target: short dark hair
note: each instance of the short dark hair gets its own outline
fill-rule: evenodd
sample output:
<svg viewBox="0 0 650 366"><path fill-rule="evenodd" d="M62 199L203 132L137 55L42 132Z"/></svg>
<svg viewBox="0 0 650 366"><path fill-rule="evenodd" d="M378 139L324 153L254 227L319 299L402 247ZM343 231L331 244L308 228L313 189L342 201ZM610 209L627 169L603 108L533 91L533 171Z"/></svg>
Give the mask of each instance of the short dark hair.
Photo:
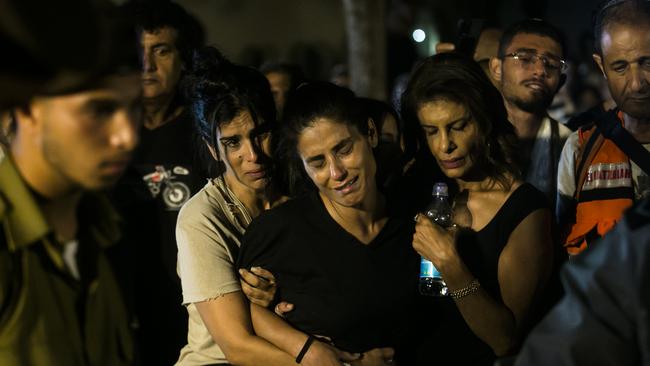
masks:
<svg viewBox="0 0 650 366"><path fill-rule="evenodd" d="M108 77L139 72L141 68L141 59L139 55L136 40L132 31L132 25L127 18L123 8L118 7L109 2L96 2L96 8L97 16L95 20L98 30L95 41L101 47L96 47L93 56L86 58L82 61L86 70L76 70L76 78L63 75L60 79L54 78L35 93L41 95L56 95L74 93L97 88L102 86ZM60 80L77 79L77 82L68 85Z"/></svg>
<svg viewBox="0 0 650 366"><path fill-rule="evenodd" d="M601 3L593 15L594 48L596 53L602 56L601 40L603 32L607 26L614 23L618 24L635 25L641 24L646 25L650 25L650 1L646 0L610 0Z"/></svg>
<svg viewBox="0 0 650 366"><path fill-rule="evenodd" d="M507 113L500 92L496 89L476 62L456 53L442 53L424 59L416 68L403 95L402 104L402 115L406 125L410 125L412 131L416 131L420 146L428 146L417 116L419 108L425 103L440 100L449 100L465 106L471 113L479 128L479 139L474 157L487 176L493 178L507 188L510 182L507 176L509 174L516 178L521 178L520 163L518 159L519 142L512 125L507 118Z"/></svg>
<svg viewBox="0 0 650 366"><path fill-rule="evenodd" d="M177 33L175 45L180 54L181 60L185 66L190 66L192 61L192 51L203 46L205 42L205 33L201 24L195 17L191 15L181 6L173 1L165 0L132 0L124 5L131 17L138 32L154 32L162 28L168 27L174 29Z"/></svg>
<svg viewBox="0 0 650 366"><path fill-rule="evenodd" d="M276 112L274 102L267 79L258 71L252 68L234 64L230 62L214 47L205 47L195 51L191 73L186 76L182 83L190 108L197 132L200 138L218 151L217 134L219 127L231 122L240 112L248 111L257 126L264 126L264 131L273 130L276 125ZM215 173L222 174L223 169ZM202 148L206 144L201 142Z"/></svg>
<svg viewBox="0 0 650 366"><path fill-rule="evenodd" d="M89 1L60 1L35 9L29 6L39 3L31 1L5 1L1 3L11 11L0 11L0 43L0 54L4 55L0 71L0 111L25 105L33 95L51 95L64 94L91 88L96 81L112 74L140 70L140 59L131 25L119 8L109 1L87 0ZM43 13L35 17L34 11ZM58 11L56 15L47 12Z"/></svg>
<svg viewBox="0 0 650 366"><path fill-rule="evenodd" d="M541 19L534 18L532 19L526 19L513 24L506 28L500 39L498 51L498 57L503 58L514 37L519 34L533 34L550 38L559 44L561 49L562 55L559 56L566 59L567 55L565 38L561 31L550 23Z"/></svg>
<svg viewBox="0 0 650 366"><path fill-rule="evenodd" d="M290 90L294 90L301 84L305 81L305 77L303 72L301 68L296 64L284 62L266 62L260 67L260 71L265 75L272 73L279 73L284 74L289 76L290 82Z"/></svg>
<svg viewBox="0 0 650 366"><path fill-rule="evenodd" d="M321 118L327 118L345 125L353 126L363 135L368 135L369 131L367 117L360 106L359 101L350 90L328 82L312 82L301 85L289 98L285 108L284 120L280 128L281 132L277 158L286 163L284 181L291 195L297 195L307 190L314 189L314 185L307 176L297 150L298 141L301 134L306 128L313 126L316 121Z"/></svg>

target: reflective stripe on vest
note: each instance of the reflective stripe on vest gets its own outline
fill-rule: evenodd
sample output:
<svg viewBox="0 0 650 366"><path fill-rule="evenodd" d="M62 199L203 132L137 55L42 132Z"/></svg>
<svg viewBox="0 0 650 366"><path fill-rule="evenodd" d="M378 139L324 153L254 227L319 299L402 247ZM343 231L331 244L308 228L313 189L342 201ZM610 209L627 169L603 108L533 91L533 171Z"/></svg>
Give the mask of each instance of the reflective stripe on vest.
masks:
<svg viewBox="0 0 650 366"><path fill-rule="evenodd" d="M576 192L576 221L572 226L565 243L568 253L574 255L583 251L588 245L613 228L616 223L621 219L624 211L633 204L634 193L633 188L631 167L628 157L616 145L613 141L605 139L596 151L588 152L583 156L588 156L592 159L587 162L586 176L577 178L583 184ZM597 133L596 128L592 127L588 130L579 130L579 140L581 148L589 139L592 133ZM619 118L623 117L619 113Z"/></svg>

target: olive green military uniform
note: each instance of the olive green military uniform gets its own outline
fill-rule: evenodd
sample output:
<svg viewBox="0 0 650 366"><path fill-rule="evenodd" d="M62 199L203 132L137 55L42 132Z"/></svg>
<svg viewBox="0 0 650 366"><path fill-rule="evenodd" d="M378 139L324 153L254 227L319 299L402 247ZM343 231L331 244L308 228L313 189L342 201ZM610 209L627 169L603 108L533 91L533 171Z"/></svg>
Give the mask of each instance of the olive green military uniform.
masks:
<svg viewBox="0 0 650 366"><path fill-rule="evenodd" d="M57 242L37 204L35 195L26 185L8 154L0 148L0 366L25 365L127 365L133 363L133 346L124 305L113 275L102 250L117 239L117 218L104 198L96 194L87 194L82 198L78 210L79 223L77 260L79 277L75 278L63 259L63 245Z"/></svg>

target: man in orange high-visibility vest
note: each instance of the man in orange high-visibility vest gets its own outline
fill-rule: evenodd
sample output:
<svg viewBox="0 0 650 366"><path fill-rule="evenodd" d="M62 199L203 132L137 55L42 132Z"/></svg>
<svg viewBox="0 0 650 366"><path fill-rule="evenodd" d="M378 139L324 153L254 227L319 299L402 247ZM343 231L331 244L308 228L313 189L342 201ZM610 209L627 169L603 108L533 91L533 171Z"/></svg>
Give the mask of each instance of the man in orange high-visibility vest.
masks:
<svg viewBox="0 0 650 366"><path fill-rule="evenodd" d="M650 194L649 172L644 170L623 151L630 144L622 145L603 135L603 128L594 123L581 128L570 136L563 150L559 165L557 214L559 223L564 229L564 245L570 255L579 254L598 238L613 228L625 209L632 205L634 201ZM639 146L643 156L650 147L650 5L649 1L629 0L606 3L595 16L595 27L596 51L593 56L607 81L610 92L618 109L610 112L609 124L620 129L619 123L633 140L632 145L641 144L645 149Z"/></svg>

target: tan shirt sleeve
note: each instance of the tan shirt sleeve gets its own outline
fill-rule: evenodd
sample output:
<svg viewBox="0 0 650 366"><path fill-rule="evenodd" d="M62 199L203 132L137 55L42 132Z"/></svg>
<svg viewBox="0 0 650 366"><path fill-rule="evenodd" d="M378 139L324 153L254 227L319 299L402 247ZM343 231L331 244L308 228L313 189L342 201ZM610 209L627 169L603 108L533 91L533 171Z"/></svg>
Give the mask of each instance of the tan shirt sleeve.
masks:
<svg viewBox="0 0 650 366"><path fill-rule="evenodd" d="M178 253L177 269L181 280L184 305L203 301L219 297L225 294L241 290L238 276L234 267L237 254L233 249L239 246L238 238L233 233L229 233L218 214L202 191L186 203L179 213L176 230Z"/></svg>

